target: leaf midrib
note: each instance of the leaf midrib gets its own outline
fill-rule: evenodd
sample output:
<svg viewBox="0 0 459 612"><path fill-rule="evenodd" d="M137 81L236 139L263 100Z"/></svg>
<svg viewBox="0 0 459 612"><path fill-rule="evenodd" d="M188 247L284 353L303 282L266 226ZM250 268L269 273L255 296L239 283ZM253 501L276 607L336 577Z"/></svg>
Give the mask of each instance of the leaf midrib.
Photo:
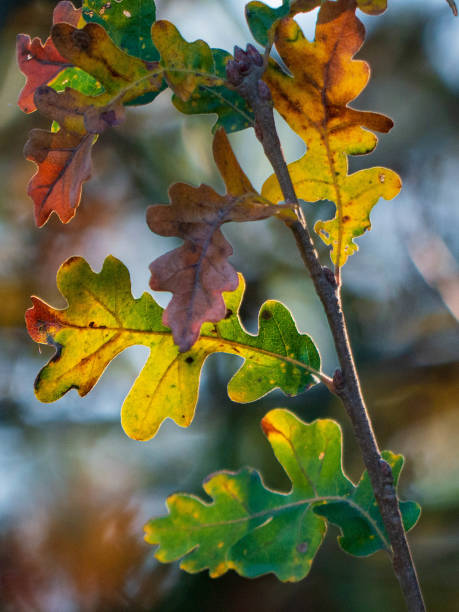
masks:
<svg viewBox="0 0 459 612"><path fill-rule="evenodd" d="M305 363L288 356L277 353L245 343L227 339L221 336L201 335L191 350L199 343L212 342L223 343L236 348L233 353L245 358L237 349L239 347L277 359L288 362L288 363L303 369L314 375L318 375L319 371ZM76 330L89 332L93 331L112 332L116 334L129 333L133 334L157 336L170 336L172 340L172 331L140 330L132 328L116 327L102 326L104 327L92 326L82 326L65 322L62 326L64 328L71 328ZM258 336L250 334L244 330L243 331L248 337L256 339ZM102 349L106 343L104 343L98 348L96 352ZM179 356L186 353L179 353L175 359ZM213 351L216 352L226 352L224 351ZM126 348L131 345L130 343Z"/></svg>
<svg viewBox="0 0 459 612"><path fill-rule="evenodd" d="M261 511L247 516L234 519L229 519L225 521L218 521L214 523L209 523L201 524L197 526L189 525L184 526L181 530L190 532L204 529L241 523L255 519L260 518L278 513L297 507L311 505L321 502L326 502L330 501L347 503L361 514L373 528L387 550L390 550L390 546L374 519L360 506L351 499L345 496L316 496L312 498L304 499ZM205 507L212 507L211 503Z"/></svg>

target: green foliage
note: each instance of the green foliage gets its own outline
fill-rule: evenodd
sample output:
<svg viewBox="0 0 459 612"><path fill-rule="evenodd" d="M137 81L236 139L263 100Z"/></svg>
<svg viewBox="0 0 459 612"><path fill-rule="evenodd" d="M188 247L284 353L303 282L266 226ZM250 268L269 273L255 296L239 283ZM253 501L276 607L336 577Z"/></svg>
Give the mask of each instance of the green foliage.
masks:
<svg viewBox="0 0 459 612"><path fill-rule="evenodd" d="M154 0L124 0L120 2L113 1L108 3L103 0L84 0L83 7L83 17L87 23L96 23L105 28L110 37L117 46L130 55L149 61L159 61L159 53L153 43L151 36L151 28L156 19L156 8Z"/></svg>
<svg viewBox="0 0 459 612"><path fill-rule="evenodd" d="M180 111L186 114L202 114L215 113L218 117L213 127L213 133L221 127L228 133L239 131L254 125L253 113L246 101L236 90L228 88L225 84L219 85L209 85L199 84L186 102L174 93L172 100L175 107ZM222 49L211 49L215 66L215 73L223 82L226 78L226 64L233 59L232 55Z"/></svg>
<svg viewBox="0 0 459 612"><path fill-rule="evenodd" d="M288 493L273 491L265 486L259 473L249 467L236 473L219 472L210 476L202 486L211 500L210 504L192 495L174 494L167 499L168 516L150 521L146 526L146 540L152 544L160 544L155 556L162 562L170 562L183 558L181 568L192 573L208 569L212 577L220 576L230 569L252 578L272 571L281 581L299 581L307 575L326 532L326 518L341 528L340 545L345 551L357 556L365 556L390 547L380 514L365 472L357 486L342 472L342 436L339 424L326 418L307 424L285 409L277 409L268 413L262 421L262 427L276 457L291 481L292 487ZM401 509L406 530L412 528L419 518L420 508L415 502L402 502ZM403 464L403 457L387 451L383 456L393 469L396 484Z"/></svg>

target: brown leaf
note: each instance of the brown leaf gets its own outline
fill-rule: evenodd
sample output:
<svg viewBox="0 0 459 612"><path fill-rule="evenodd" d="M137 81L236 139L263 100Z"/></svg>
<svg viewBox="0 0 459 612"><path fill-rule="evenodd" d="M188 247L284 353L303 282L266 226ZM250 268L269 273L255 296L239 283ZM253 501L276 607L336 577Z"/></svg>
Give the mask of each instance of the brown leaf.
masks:
<svg viewBox="0 0 459 612"><path fill-rule="evenodd" d="M67 223L74 215L81 196L82 183L90 178L91 172L91 151L95 138L93 134L79 134L62 129L55 133L39 129L33 129L24 148L24 156L38 165L38 169L29 184L28 193L35 202L35 215L37 226L42 226L54 210L62 222Z"/></svg>
<svg viewBox="0 0 459 612"><path fill-rule="evenodd" d="M34 93L37 88L50 82L64 69L72 66L72 63L59 53L50 36L44 44L39 38L31 39L29 35L19 34L16 42L17 60L20 69L27 78L26 84L19 95L18 104L22 111L29 114L37 109L34 103ZM71 2L63 1L56 6L53 16L53 24L64 22L77 26L82 14L81 9L76 10Z"/></svg>
<svg viewBox="0 0 459 612"><path fill-rule="evenodd" d="M220 129L214 137L214 158L227 186L227 194L221 195L205 184L197 188L183 183L174 184L169 190L170 206L159 205L150 207L147 211L147 222L151 230L163 236L177 236L185 241L182 246L158 258L150 265L151 275L150 286L155 290L173 292L173 298L164 312L163 323L172 329L174 340L182 352L189 350L199 336L201 325L205 322L217 322L224 318L226 309L221 292L235 290L238 285L237 273L228 260L234 250L223 235L220 228L222 224L231 221L252 221L264 219L279 213L282 207L271 204L256 192L238 164L224 130Z"/></svg>
<svg viewBox="0 0 459 612"><path fill-rule="evenodd" d="M61 127L73 132L83 134L85 130L90 133L99 134L109 127L113 127L119 125L124 121L125 113L123 105L118 101L111 103L108 96L102 95L95 97L88 96L75 90L68 88L63 93L58 93L52 88L45 85L37 89L34 98L35 104L40 113L54 121L58 122Z"/></svg>

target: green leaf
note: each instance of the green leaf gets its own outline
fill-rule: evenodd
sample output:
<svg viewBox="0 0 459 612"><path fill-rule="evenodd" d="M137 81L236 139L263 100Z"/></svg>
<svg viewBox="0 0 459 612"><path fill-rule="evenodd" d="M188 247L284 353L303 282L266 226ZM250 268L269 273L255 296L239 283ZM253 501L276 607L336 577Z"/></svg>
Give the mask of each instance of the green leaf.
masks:
<svg viewBox="0 0 459 612"><path fill-rule="evenodd" d="M185 494L171 495L167 502L169 516L151 520L145 527L147 543L160 544L155 556L162 562L171 562L182 558L181 568L191 573L207 569L212 577L218 577L230 569L250 578L273 572L281 581L299 581L309 573L314 557L324 538L327 525L324 519L330 506L330 520L340 526L343 532L340 542L344 549L358 556L389 548L386 534L365 473L357 488L342 471L342 436L340 427L336 422L326 419L307 424L287 410L277 409L268 413L262 421L262 427L276 456L292 483L290 491L286 493L271 490L265 486L259 473L248 467L236 473L218 472L204 481L203 488L212 501L207 503L197 497ZM420 508L414 501L401 504L405 527L411 529L419 518ZM384 457L394 469L394 478L396 484L403 461L402 456L387 452Z"/></svg>
<svg viewBox="0 0 459 612"><path fill-rule="evenodd" d="M40 372L35 383L36 396L43 402L54 402L72 388L76 388L81 396L89 393L111 360L128 346L143 345L151 349L150 356L125 401L122 410L122 425L131 438L143 440L153 437L164 419L171 418L181 426L187 427L193 419L198 393L200 371L207 356L216 352L235 354L246 360L231 381L228 390L231 399L240 402L250 402L278 387L291 396L301 393L316 382L313 373L320 369L320 357L310 337L299 334L289 311L279 302L267 301L260 310L258 336L251 335L242 327L238 313L244 290L242 276L237 291L223 294L227 309L227 317L216 324L207 323L202 326L200 338L189 352L180 353L173 341L171 331L162 324L163 311L146 292L139 300L132 298L128 271L120 261L110 256L105 260L101 273L95 273L82 258L71 258L62 265L57 275L57 286L70 305L66 309L56 310L38 298L32 298L34 306L25 313L29 335L37 342L56 347L56 354Z"/></svg>
<svg viewBox="0 0 459 612"><path fill-rule="evenodd" d="M356 556L367 556L381 549L381 541L386 537L382 518L375 500L368 472L364 472L363 476L349 499L344 501L329 501L325 504L315 507L316 514L325 517L330 522L341 528L342 535L338 537L339 544L344 551ZM412 502L401 502L400 507L405 530L411 529L416 523L420 514L420 506ZM384 451L382 455L386 462L391 466L395 482L397 484L404 461L403 455L396 455L389 451ZM362 510L368 515L362 518Z"/></svg>
<svg viewBox="0 0 459 612"><path fill-rule="evenodd" d="M156 19L156 9L154 0L124 0L120 2L115 0L108 3L103 0L84 0L83 7L83 17L88 22L94 22L104 27L115 44L128 54L149 61L159 61L159 54L151 39L151 28Z"/></svg>
<svg viewBox="0 0 459 612"><path fill-rule="evenodd" d="M49 86L58 92L65 91L66 88L71 88L79 92L89 96L97 96L105 91L103 87L99 81L89 74L77 67L70 67L60 72L54 80L49 83Z"/></svg>
<svg viewBox="0 0 459 612"><path fill-rule="evenodd" d="M189 43L181 35L177 28L172 23L162 20L155 23L152 28L152 34L153 40L161 55L160 63L164 70L166 80L173 92L183 100L187 101L198 85L208 85L213 86L222 84L222 79L216 75L214 59L210 48L202 39Z"/></svg>
<svg viewBox="0 0 459 612"><path fill-rule="evenodd" d="M273 8L259 1L254 1L247 4L245 9L246 19L252 34L257 42L266 47L272 39L274 27L278 20L289 15L290 11L289 0L283 2L282 6L277 8Z"/></svg>
<svg viewBox="0 0 459 612"><path fill-rule="evenodd" d="M222 126L228 134L254 126L254 115L246 101L239 93L222 85L218 86L200 85L195 90L187 101L183 101L180 97L174 94L172 99L173 103L178 110L186 114L204 114L213 113L217 114L218 118L212 129L213 133ZM231 54L221 49L212 49L212 53L215 64L215 74L223 80L226 80L226 64L233 58Z"/></svg>

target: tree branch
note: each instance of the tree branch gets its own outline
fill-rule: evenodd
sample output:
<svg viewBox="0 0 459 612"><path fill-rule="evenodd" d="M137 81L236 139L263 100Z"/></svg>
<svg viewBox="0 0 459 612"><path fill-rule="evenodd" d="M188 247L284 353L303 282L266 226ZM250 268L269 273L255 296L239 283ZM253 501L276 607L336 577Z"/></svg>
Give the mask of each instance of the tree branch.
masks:
<svg viewBox="0 0 459 612"><path fill-rule="evenodd" d="M402 521L391 468L381 455L362 394L352 352L341 302L340 287L330 269L322 266L300 207L282 151L274 121L270 89L261 79L265 66L263 59L252 45L248 45L246 52L235 47L235 60L228 63L227 70L228 80L250 104L255 116L255 131L274 170L286 202L293 204L298 214L298 221L286 222L294 236L303 261L310 274L317 293L323 305L333 337L341 369L336 371L333 381L333 387L329 386L341 400L350 418L363 458L392 548L392 560L394 571L400 583L409 612L426 612L418 579Z"/></svg>

